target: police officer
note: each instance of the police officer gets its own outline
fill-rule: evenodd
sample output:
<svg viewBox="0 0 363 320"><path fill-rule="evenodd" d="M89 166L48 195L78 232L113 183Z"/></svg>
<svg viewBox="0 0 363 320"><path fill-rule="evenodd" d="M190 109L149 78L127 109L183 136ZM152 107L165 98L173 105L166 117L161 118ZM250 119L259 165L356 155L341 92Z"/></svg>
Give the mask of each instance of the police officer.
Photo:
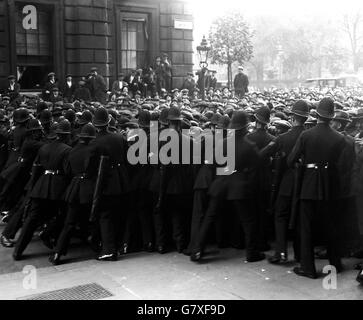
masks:
<svg viewBox="0 0 363 320"><path fill-rule="evenodd" d="M86 239L89 216L91 208L95 183L95 172L86 172L87 161L89 157L90 147L89 142L96 138L96 131L94 126L90 123L83 126L77 145L69 152L69 165L73 178L66 191L65 196L65 200L68 204L68 209L65 223L56 245L54 254L49 257L49 261L54 265L60 264L61 255L66 255L69 243L78 222L79 223Z"/></svg>
<svg viewBox="0 0 363 320"><path fill-rule="evenodd" d="M264 251L271 249L268 243L269 231L270 231L269 222L269 206L272 178L272 171L271 160L268 158L262 161L260 170L258 171L259 189L257 202L258 200L259 238L259 245L261 250ZM255 112L256 126L256 130L252 133L248 135L248 139L256 144L257 148L261 150L265 147L276 138L267 132L267 126L270 121L270 109L266 106L262 106Z"/></svg>
<svg viewBox="0 0 363 320"><path fill-rule="evenodd" d="M295 146L288 159L288 165L293 166L300 158L304 167L300 197L300 218L301 248L300 267L295 267L294 272L298 275L315 279L317 276L314 261L314 255L313 230L319 218L323 220L323 226L326 236L328 257L330 265L334 266L339 273L342 269L342 266L339 253L337 239L337 219L336 200L340 196L338 168L339 159L345 146L345 141L343 136L330 127L330 123L334 116L334 101L330 98L323 98L319 103L317 110L318 124L314 128L307 130L300 135Z"/></svg>
<svg viewBox="0 0 363 320"><path fill-rule="evenodd" d="M117 261L117 244L122 242L118 238L123 236L121 232L124 225L126 214L124 203L126 202L125 198L129 188L129 179L126 165L127 159L127 142L121 134L108 132L108 126L111 118L107 111L104 107L99 107L95 112L93 123L97 131L96 138L92 143L89 160L89 166L86 172L97 172L100 162L102 156L107 157L107 163L104 168L104 172L100 172L104 177L104 181L100 195L96 218L100 229L100 233L102 244L102 249L100 254L97 259L103 261Z"/></svg>
<svg viewBox="0 0 363 320"><path fill-rule="evenodd" d="M255 207L256 201L254 198L258 185L256 183L256 174L260 160L258 152L254 144L246 138L248 122L248 115L243 111L236 111L233 116L230 125L230 129L235 129L235 135L224 139L222 148L226 148L227 139L235 139L235 154L235 170L232 168L226 168L226 175L217 176L213 182L209 190L210 200L208 208L203 219L199 233L198 245L193 248L191 259L193 261L199 261L202 257L206 243L208 233L217 215L221 201L226 200L230 201L239 217L244 230L245 238L247 261L252 262L263 260L266 256L258 251L257 236L258 222Z"/></svg>
<svg viewBox="0 0 363 320"><path fill-rule="evenodd" d="M154 249L154 233L152 211L152 194L148 189L151 178L152 172L149 162L149 157L147 157L147 163L132 164L127 168L130 174L131 188L129 207L129 215L127 219L127 224L124 237L123 252L124 254L129 252L133 249L136 249L138 240L137 238L138 230L141 229L141 237L142 249L148 252L152 252ZM145 135L139 135L139 140L136 142L139 147L139 154L149 155L150 147L150 120L151 118L149 110L140 110L138 117L138 125ZM136 133L131 130L129 134L131 135L135 134L131 141L129 141L129 149L135 142Z"/></svg>
<svg viewBox="0 0 363 320"><path fill-rule="evenodd" d="M309 114L309 108L307 104L304 100L299 100L294 105L291 111L292 115L292 122L293 126L290 131L277 137L275 141L270 142L260 153L263 158L269 157L275 154L278 154L280 172L276 173L282 178L279 182L278 194L275 205L275 214L274 218L275 222L275 233L276 237L275 248L275 255L269 258L269 262L274 263L284 263L288 261L287 242L287 234L291 211L291 207L294 185L294 172L292 168L288 168L286 162L288 156L291 152L298 138L304 129L304 122L306 121ZM297 243L295 240L294 244L295 254L295 258L299 258Z"/></svg>
<svg viewBox="0 0 363 320"><path fill-rule="evenodd" d="M13 163L17 161L22 145L25 140L27 133L27 123L30 118L29 112L27 108L22 107L15 110L13 116L14 124L15 122L15 127L10 131L9 140L9 156L5 168L6 168Z"/></svg>
<svg viewBox="0 0 363 320"><path fill-rule="evenodd" d="M41 147L35 161L42 169L43 173L36 181L30 194L31 202L29 212L22 229L14 250L13 256L14 260L21 260L23 252L31 240L34 232L41 224L53 218L56 218L55 227L52 229L48 229L42 238L47 240L47 247L51 241L51 237L57 237L56 230L61 224L65 207L64 198L64 194L69 182L69 178L67 175L69 162L68 161L69 153L71 149L69 145L68 146L71 127L68 120L64 120L60 122L56 131L57 139Z"/></svg>
<svg viewBox="0 0 363 320"><path fill-rule="evenodd" d="M27 134L26 138L21 148L17 161L13 163L1 173L1 178L6 182L3 187L0 196L0 202L3 211L10 211L15 206L23 194L25 186L30 177L30 173L33 162L40 148L45 143L42 141L43 135L42 131L43 129L38 119L30 119L26 128Z"/></svg>

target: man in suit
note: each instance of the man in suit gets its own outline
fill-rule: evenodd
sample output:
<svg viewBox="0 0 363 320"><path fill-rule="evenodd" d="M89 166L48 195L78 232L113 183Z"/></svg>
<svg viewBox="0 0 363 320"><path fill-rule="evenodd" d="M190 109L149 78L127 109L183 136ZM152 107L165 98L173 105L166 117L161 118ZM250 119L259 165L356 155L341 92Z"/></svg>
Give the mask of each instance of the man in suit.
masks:
<svg viewBox="0 0 363 320"><path fill-rule="evenodd" d="M102 104L106 104L107 92L107 87L105 79L99 74L98 73L98 68L94 67L91 70L90 84L92 89L91 91L92 99L97 102L99 102Z"/></svg>
<svg viewBox="0 0 363 320"><path fill-rule="evenodd" d="M50 101L51 94L52 90L54 87L58 87L58 81L56 80L56 76L54 72L50 72L47 77L48 77L47 81L43 89L42 96L43 100L48 101Z"/></svg>
<svg viewBox="0 0 363 320"><path fill-rule="evenodd" d="M213 88L211 89L215 90L217 86L217 78L215 76L217 72L213 70L211 70L210 69L209 74L207 77L206 84L206 88Z"/></svg>
<svg viewBox="0 0 363 320"><path fill-rule="evenodd" d="M68 144L70 135L71 126L68 120L62 120L59 125L56 131L57 139L41 147L36 158L35 162L41 169L43 173L35 182L34 186L30 194L31 202L28 214L15 247L13 255L14 260L18 260L22 259L22 254L30 242L34 233L37 228L50 219L55 218L57 222L56 227L60 227L65 208L64 197L64 193L68 185L69 181L67 174L68 170L68 158L71 148ZM47 230L47 237L51 236L50 230ZM45 243L49 244L50 240ZM45 238L43 235L43 242Z"/></svg>
<svg viewBox="0 0 363 320"><path fill-rule="evenodd" d="M119 240L126 215L125 208L122 204L129 189L130 184L127 169L127 142L123 136L116 133L111 133L108 129L111 118L107 111L104 107L99 107L95 112L93 120L93 124L96 128L97 134L92 144L89 157L89 163L87 167L87 172L97 172L101 157L102 156L108 157L104 172L105 180L101 190L100 199L97 210L96 220L100 228L100 233L102 244L101 254L96 258L101 261L117 261L117 245L122 242Z"/></svg>
<svg viewBox="0 0 363 320"><path fill-rule="evenodd" d="M72 75L68 74L66 76L66 80L64 84L62 89L63 97L65 102L72 103L74 98L74 94L76 89L75 83L74 85L72 78Z"/></svg>
<svg viewBox="0 0 363 320"><path fill-rule="evenodd" d="M342 270L342 267L339 250L337 232L338 213L336 209L337 201L341 194L339 171L339 160L345 147L345 140L343 136L330 127L330 123L334 116L334 101L330 98L323 98L319 103L316 111L318 119L318 123L314 128L307 130L300 135L295 146L288 159L288 164L291 168L297 161L301 160L304 167L300 197L300 218L301 248L300 267L295 267L294 271L297 275L315 279L317 276L314 260L314 252L313 231L319 218L323 221L322 226L325 230L327 249L329 264L335 267L338 273Z"/></svg>
<svg viewBox="0 0 363 320"><path fill-rule="evenodd" d="M126 76L124 80L127 84L130 92L132 93L132 97L133 97L135 93L139 90L138 79L138 74L136 70L132 70L129 75Z"/></svg>
<svg viewBox="0 0 363 320"><path fill-rule="evenodd" d="M165 88L169 93L172 88L172 66L170 60L169 62L169 57L165 52L162 56L162 63L164 67L164 74Z"/></svg>
<svg viewBox="0 0 363 320"><path fill-rule="evenodd" d="M183 84L182 89L187 89L190 94L192 93L196 86L195 80L193 78L193 72L188 72L187 75L187 80L186 78Z"/></svg>
<svg viewBox="0 0 363 320"><path fill-rule="evenodd" d="M298 100L294 105L291 111L293 119L293 126L290 131L277 137L275 141L271 141L267 146L260 151L262 158L267 158L277 154L280 160L280 172L277 173L280 177L278 193L275 206L275 216L274 216L276 240L275 245L275 255L269 258L269 262L275 264L288 262L287 241L287 234L291 211L291 207L294 185L294 172L292 168L288 168L286 162L287 158L291 152L299 136L304 130L304 124L308 117L309 113L309 108L306 102L302 100ZM298 241L294 241L295 259L299 257Z"/></svg>
<svg viewBox="0 0 363 320"><path fill-rule="evenodd" d="M21 84L17 83L16 78L13 74L8 77L8 81L6 86L3 91L6 96L7 94L10 98L10 102L12 102L20 96L20 85Z"/></svg>
<svg viewBox="0 0 363 320"><path fill-rule="evenodd" d="M247 94L248 92L248 90L249 80L246 74L243 73L243 69L244 70L242 66L239 66L238 69L239 70L237 75L236 75L234 79L234 83L235 95L239 98L243 98L246 92Z"/></svg>
<svg viewBox="0 0 363 320"><path fill-rule="evenodd" d="M223 200L229 201L239 216L241 224L244 230L245 238L247 261L252 262L263 260L266 256L258 251L257 236L257 218L255 210L255 201L254 196L258 186L256 183L256 174L260 160L258 152L254 144L247 138L248 115L243 111L237 111L233 116L230 125L230 129L235 129L235 135L224 139L221 148L225 149L227 144L227 139L236 139L231 143L235 143L235 170L231 173L216 177L209 190L210 199L208 208L202 221L199 233L199 238L196 246L192 249L191 260L198 261L202 258L204 247L205 249L208 234L211 227L216 219L219 208ZM229 168L227 171L233 169Z"/></svg>
<svg viewBox="0 0 363 320"><path fill-rule="evenodd" d="M118 76L118 79L113 82L112 87L111 95L113 100L117 100L115 99L122 94L123 87L127 85L124 81L125 75L125 74L121 72Z"/></svg>

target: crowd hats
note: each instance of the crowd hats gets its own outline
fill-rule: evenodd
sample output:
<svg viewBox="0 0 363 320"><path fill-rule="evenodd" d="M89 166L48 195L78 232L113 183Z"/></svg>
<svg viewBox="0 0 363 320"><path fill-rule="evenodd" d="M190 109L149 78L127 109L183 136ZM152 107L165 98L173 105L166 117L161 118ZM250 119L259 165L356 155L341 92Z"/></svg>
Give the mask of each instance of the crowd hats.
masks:
<svg viewBox="0 0 363 320"><path fill-rule="evenodd" d="M56 131L58 128L58 124L57 122L53 122L51 126L50 127L49 134L47 135L47 139L52 140L56 138L57 136Z"/></svg>
<svg viewBox="0 0 363 320"><path fill-rule="evenodd" d="M182 119L181 113L179 108L177 107L171 107L168 112L168 116L167 118L168 120L181 121Z"/></svg>
<svg viewBox="0 0 363 320"><path fill-rule="evenodd" d="M309 115L309 107L306 101L302 100L297 100L299 101L295 102L292 108L291 113L302 117L308 117Z"/></svg>
<svg viewBox="0 0 363 320"><path fill-rule="evenodd" d="M141 110L139 113L138 119L139 125L142 128L149 127L150 125L151 116L149 111L147 110Z"/></svg>
<svg viewBox="0 0 363 320"><path fill-rule="evenodd" d="M71 134L71 124L67 119L63 119L65 120L60 121L56 130L55 131L56 134L60 134L62 135L67 134Z"/></svg>
<svg viewBox="0 0 363 320"><path fill-rule="evenodd" d="M92 139L96 137L96 130L94 126L90 123L86 123L82 128L81 132L78 136L78 137L83 138L88 138Z"/></svg>
<svg viewBox="0 0 363 320"><path fill-rule="evenodd" d="M234 113L231 120L229 125L229 129L240 130L241 130L247 127L249 122L248 119L248 114L244 111L240 110L235 112Z"/></svg>
<svg viewBox="0 0 363 320"><path fill-rule="evenodd" d="M229 116L227 115L222 115L219 120L216 126L219 129L228 129L229 123L230 125L230 120L231 120Z"/></svg>
<svg viewBox="0 0 363 320"><path fill-rule="evenodd" d="M113 132L117 132L116 121L114 117L110 116L110 121L108 127L109 131Z"/></svg>
<svg viewBox="0 0 363 320"><path fill-rule="evenodd" d="M15 122L20 123L24 123L30 119L29 110L24 107L22 107L15 110L13 115L14 119Z"/></svg>
<svg viewBox="0 0 363 320"><path fill-rule="evenodd" d="M41 111L39 119L42 124L42 125L50 123L52 119L52 114L48 109L44 109L46 110Z"/></svg>
<svg viewBox="0 0 363 320"><path fill-rule="evenodd" d="M330 98L323 98L319 103L317 107L316 113L321 117L327 119L333 119L334 117L334 101Z"/></svg>
<svg viewBox="0 0 363 320"><path fill-rule="evenodd" d="M104 107L99 107L95 112L93 120L93 125L96 127L101 127L106 126L108 125L110 121L110 117L107 111Z"/></svg>
<svg viewBox="0 0 363 320"><path fill-rule="evenodd" d="M213 125L217 125L221 117L222 117L221 114L217 113L214 113L211 119L210 118L210 123Z"/></svg>
<svg viewBox="0 0 363 320"><path fill-rule="evenodd" d="M160 114L159 119L160 124L164 125L168 125L168 121L169 109L166 108L162 110Z"/></svg>
<svg viewBox="0 0 363 320"><path fill-rule="evenodd" d="M68 109L65 113L64 115L65 119L66 119L72 123L76 120L76 115L74 110L70 109Z"/></svg>
<svg viewBox="0 0 363 320"><path fill-rule="evenodd" d="M48 72L48 78L55 76L55 73L54 72L50 72L49 74Z"/></svg>
<svg viewBox="0 0 363 320"><path fill-rule="evenodd" d="M355 114L354 119L361 120L359 119L363 119L363 108L359 108L357 111L356 116Z"/></svg>
<svg viewBox="0 0 363 320"><path fill-rule="evenodd" d="M37 131L38 130L42 130L43 128L39 120L35 119L30 119L27 125L26 131L27 130L29 132Z"/></svg>
<svg viewBox="0 0 363 320"><path fill-rule="evenodd" d="M333 120L335 120L343 122L352 122L349 117L349 114L346 112L341 110L337 110L335 113Z"/></svg>
<svg viewBox="0 0 363 320"><path fill-rule="evenodd" d="M270 109L266 106L262 106L256 111L255 115L256 121L257 121L263 124L268 124L270 121Z"/></svg>
<svg viewBox="0 0 363 320"><path fill-rule="evenodd" d="M14 75L9 75L8 78L8 80L16 80L16 76Z"/></svg>

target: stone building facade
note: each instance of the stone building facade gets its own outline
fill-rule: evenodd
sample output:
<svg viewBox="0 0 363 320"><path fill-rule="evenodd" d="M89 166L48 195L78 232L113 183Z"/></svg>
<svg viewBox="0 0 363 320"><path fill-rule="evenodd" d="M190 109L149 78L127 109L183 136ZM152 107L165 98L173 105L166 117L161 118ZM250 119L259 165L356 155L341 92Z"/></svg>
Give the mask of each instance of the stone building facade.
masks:
<svg viewBox="0 0 363 320"><path fill-rule="evenodd" d="M193 18L189 4L184 1L151 0L25 0L0 0L0 80L5 80L10 73L16 75L24 89L35 89L40 86L49 71L54 71L61 82L67 73L77 78L87 75L91 67L97 66L100 73L111 83L122 72L126 73L133 69L142 68L153 65L156 56L167 53L172 64L173 87L180 87L187 72L193 70Z"/></svg>

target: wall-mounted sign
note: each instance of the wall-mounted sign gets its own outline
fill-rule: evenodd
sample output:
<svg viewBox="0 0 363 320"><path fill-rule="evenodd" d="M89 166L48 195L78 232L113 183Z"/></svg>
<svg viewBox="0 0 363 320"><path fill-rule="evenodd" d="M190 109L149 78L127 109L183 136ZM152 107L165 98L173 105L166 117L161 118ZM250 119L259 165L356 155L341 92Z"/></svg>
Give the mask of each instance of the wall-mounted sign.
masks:
<svg viewBox="0 0 363 320"><path fill-rule="evenodd" d="M177 29L193 30L193 23L192 21L180 20L174 20L174 28Z"/></svg>
<svg viewBox="0 0 363 320"><path fill-rule="evenodd" d="M22 12L24 15L22 24L24 29L27 30L36 30L37 28L37 10L35 6L31 5L27 5L23 8Z"/></svg>

